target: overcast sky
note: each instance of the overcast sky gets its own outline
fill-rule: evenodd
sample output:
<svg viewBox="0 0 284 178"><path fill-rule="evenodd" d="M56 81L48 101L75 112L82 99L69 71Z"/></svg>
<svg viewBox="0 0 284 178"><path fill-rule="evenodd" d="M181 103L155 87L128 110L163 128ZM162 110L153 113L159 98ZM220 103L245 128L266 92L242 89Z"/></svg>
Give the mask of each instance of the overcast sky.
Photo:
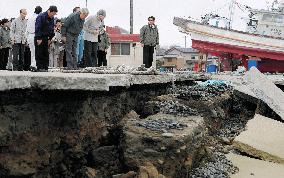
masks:
<svg viewBox="0 0 284 178"><path fill-rule="evenodd" d="M161 46L177 45L184 46L185 42L184 37L185 35L179 32L177 27L173 25L173 16L186 17L190 16L197 19L200 19L201 15L212 12L216 12L224 16L228 16L228 6L226 6L231 0L134 0L134 33L139 33L140 28L147 23L147 17L152 15L156 17L156 23L158 26L160 33L160 42ZM19 14L19 9L24 8L28 10L30 16L33 12L35 6L40 5L45 10L51 5L55 5L59 8L58 17L63 17L69 15L75 6L85 7L85 0L0 0L0 18L7 17L17 17ZM109 26L119 26L128 30L129 30L129 0L88 0L88 7L91 14L95 14L100 9L105 9L107 12L107 16L104 23ZM263 9L267 9L267 2L271 2L274 0L236 0L241 4L247 5L253 8ZM247 17L247 14L238 9L236 9L234 20L234 29L244 30L245 24L243 17ZM189 37L186 44L191 44Z"/></svg>

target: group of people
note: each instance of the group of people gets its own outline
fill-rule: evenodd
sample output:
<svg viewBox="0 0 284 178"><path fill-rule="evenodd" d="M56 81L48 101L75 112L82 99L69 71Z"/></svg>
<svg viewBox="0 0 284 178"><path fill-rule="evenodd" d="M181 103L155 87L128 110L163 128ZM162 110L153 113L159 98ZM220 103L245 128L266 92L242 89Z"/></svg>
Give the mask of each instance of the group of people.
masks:
<svg viewBox="0 0 284 178"><path fill-rule="evenodd" d="M43 13L41 7L37 6L32 16L27 19L27 9L20 9L20 17L11 20L5 19L1 19L0 36L0 70L10 69L16 71L23 71L25 64L25 53L28 49L30 53L30 71L47 71L49 67L67 67L65 69L76 70L80 64L83 67L107 66L106 54L110 44L110 40L104 25L104 19L106 16L106 11L102 9L98 11L96 15L89 16L89 10L86 8L75 7L70 15L64 19L58 19L54 17L57 15L58 10L56 6L50 6L48 10ZM11 64L12 68L9 68L9 58Z"/></svg>
<svg viewBox="0 0 284 178"><path fill-rule="evenodd" d="M106 11L102 9L98 11L96 15L89 16L89 10L86 8L75 7L72 12L67 18L61 19L54 18L57 14L58 10L56 6L50 6L48 10L43 13L41 7L37 6L34 11L33 15L27 19L27 9L20 9L20 17L11 20L5 19L1 19L0 36L0 70L10 69L16 71L23 71L25 64L25 52L29 48L30 56L30 71L47 71L49 67L65 67L70 70L76 70L79 66L84 67L90 67L107 66L107 61L106 57L107 51L110 45L110 40L105 28L104 21L106 15ZM148 24L142 27L140 31L140 41L143 48L143 63L147 69L152 66L154 49L159 43L159 35L157 26L155 24L155 17L152 16L148 18ZM11 64L9 68L9 60Z"/></svg>

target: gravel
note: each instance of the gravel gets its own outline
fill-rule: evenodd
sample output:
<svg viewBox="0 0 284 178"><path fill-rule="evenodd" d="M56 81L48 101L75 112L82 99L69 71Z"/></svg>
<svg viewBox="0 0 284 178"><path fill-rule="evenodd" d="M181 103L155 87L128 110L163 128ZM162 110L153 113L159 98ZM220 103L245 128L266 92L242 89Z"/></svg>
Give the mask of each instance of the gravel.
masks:
<svg viewBox="0 0 284 178"><path fill-rule="evenodd" d="M165 114L169 114L182 117L194 116L198 115L198 114L197 110L195 110L185 105L181 104L177 101L174 101L170 100L170 101L157 102L156 105L160 108L160 112L161 112Z"/></svg>
<svg viewBox="0 0 284 178"><path fill-rule="evenodd" d="M47 71L51 72L55 72L72 73L85 73L104 74L123 74L142 75L156 75L161 74L153 67L147 68L146 69L144 65L142 65L139 67L132 67L124 65L119 65L115 67L88 67L76 70L69 70L65 68L51 68Z"/></svg>
<svg viewBox="0 0 284 178"><path fill-rule="evenodd" d="M244 120L241 118L231 118L230 120L226 120L222 121L222 126L220 130L218 130L217 135L219 137L225 137L231 139L235 138L237 136L243 131L245 130L246 124L248 121L249 120Z"/></svg>
<svg viewBox="0 0 284 178"><path fill-rule="evenodd" d="M232 162L227 159L225 155L225 154L218 152L215 153L214 152L210 160L201 166L193 169L190 173L190 178L229 178L231 173L233 174L234 173L237 171L237 168L233 166Z"/></svg>
<svg viewBox="0 0 284 178"><path fill-rule="evenodd" d="M153 120L145 120L138 123L137 122L137 126L142 127L143 127L152 131L157 131L165 133L170 133L170 130L182 130L187 127L187 125L177 122L176 120L164 118L165 119Z"/></svg>
<svg viewBox="0 0 284 178"><path fill-rule="evenodd" d="M227 91L232 91L232 86L225 84L217 84L207 85L197 84L199 85L189 86L177 86L169 89L168 93L173 93L177 95L177 98L181 99L190 100L201 100L205 101L210 100L213 98L221 95Z"/></svg>

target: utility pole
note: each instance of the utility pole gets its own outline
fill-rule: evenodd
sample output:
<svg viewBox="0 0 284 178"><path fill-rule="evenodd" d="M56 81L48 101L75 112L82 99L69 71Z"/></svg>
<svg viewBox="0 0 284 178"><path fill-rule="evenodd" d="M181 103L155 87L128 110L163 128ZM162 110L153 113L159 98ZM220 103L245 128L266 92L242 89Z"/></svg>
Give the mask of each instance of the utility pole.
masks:
<svg viewBox="0 0 284 178"><path fill-rule="evenodd" d="M130 0L130 34L133 34L133 0Z"/></svg>
<svg viewBox="0 0 284 178"><path fill-rule="evenodd" d="M88 0L86 0L86 9L88 6Z"/></svg>
<svg viewBox="0 0 284 178"><path fill-rule="evenodd" d="M229 29L232 29L232 26L233 20L235 9L236 4L234 3L236 3L235 0L231 0L231 2L229 8Z"/></svg>

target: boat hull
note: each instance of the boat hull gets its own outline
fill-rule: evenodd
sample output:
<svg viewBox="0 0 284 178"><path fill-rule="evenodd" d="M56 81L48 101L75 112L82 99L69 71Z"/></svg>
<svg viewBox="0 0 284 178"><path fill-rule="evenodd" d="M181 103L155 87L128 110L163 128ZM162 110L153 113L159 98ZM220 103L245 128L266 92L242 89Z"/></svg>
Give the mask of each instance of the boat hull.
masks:
<svg viewBox="0 0 284 178"><path fill-rule="evenodd" d="M251 34L243 32L215 27L184 19L180 18L174 18L174 24L180 27L182 32L187 33L191 35L192 43L192 47L204 52L213 53L230 53L234 54L241 55L253 56L261 58L266 58L276 60L284 60L284 39L258 35Z"/></svg>

